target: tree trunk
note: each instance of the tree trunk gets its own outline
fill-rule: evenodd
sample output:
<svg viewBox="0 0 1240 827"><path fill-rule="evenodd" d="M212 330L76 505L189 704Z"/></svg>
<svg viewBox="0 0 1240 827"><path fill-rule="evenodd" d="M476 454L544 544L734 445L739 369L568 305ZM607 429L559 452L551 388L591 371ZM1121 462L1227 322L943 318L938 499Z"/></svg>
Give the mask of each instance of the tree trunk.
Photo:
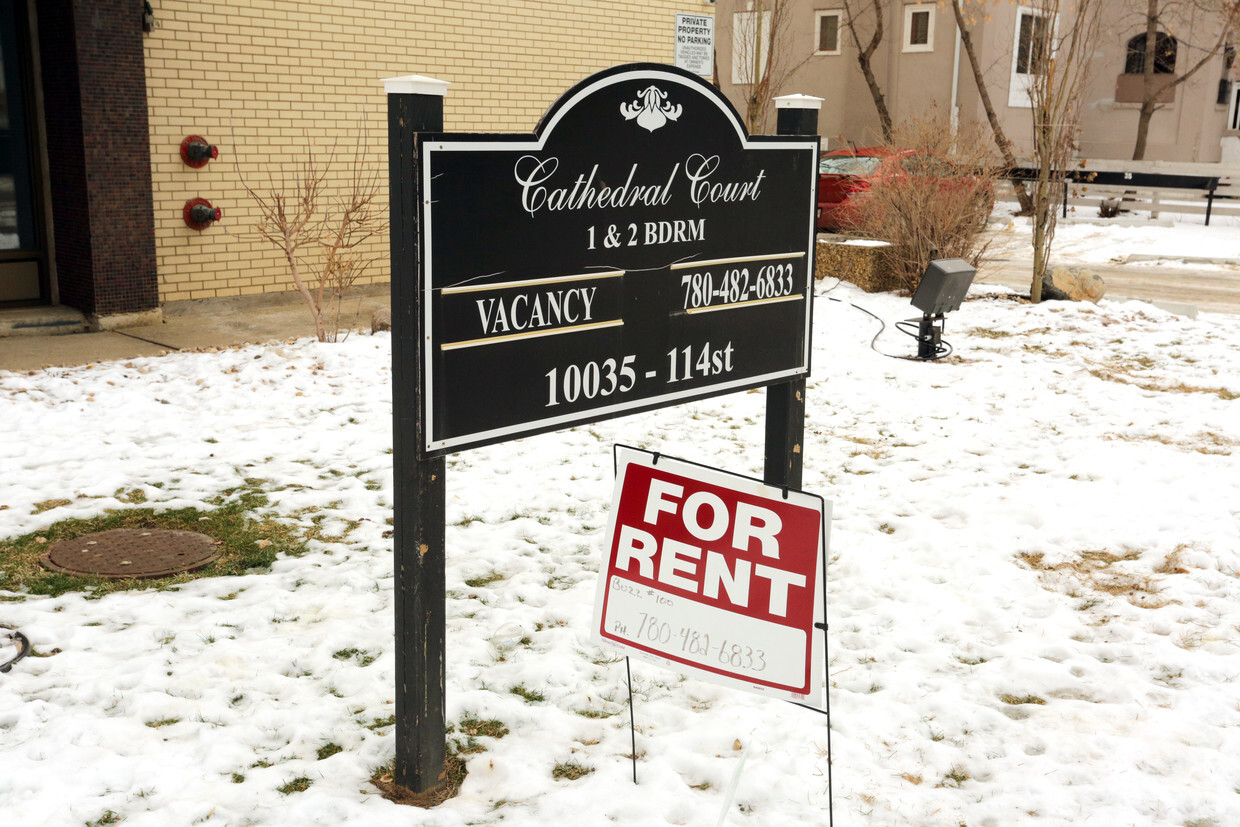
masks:
<svg viewBox="0 0 1240 827"><path fill-rule="evenodd" d="M1147 146L1148 131L1156 106L1152 97L1145 97L1143 101L1139 112L1137 130L1137 135L1132 160L1139 161L1144 159Z"/></svg>
<svg viewBox="0 0 1240 827"><path fill-rule="evenodd" d="M885 102L884 96L873 73L868 53L859 53L858 61L878 113L884 142L890 143L892 139L893 123Z"/></svg>
<svg viewBox="0 0 1240 827"><path fill-rule="evenodd" d="M1007 138L992 104L971 36L965 24L959 0L952 0L952 6L956 21L983 107L1005 165L1010 170L1016 169L1017 164L1010 142ZM1021 215L1030 215L1033 210L1033 202L1023 182L1012 180L1011 184L1018 201Z"/></svg>
<svg viewBox="0 0 1240 827"><path fill-rule="evenodd" d="M1136 141L1132 160L1143 160L1146 149L1149 126L1156 106L1155 97L1162 89L1155 90L1156 46L1159 10L1159 0L1147 0L1145 42L1144 46L1143 89L1142 102L1138 122Z"/></svg>
<svg viewBox="0 0 1240 827"><path fill-rule="evenodd" d="M845 0L844 7L847 17L846 23L858 52L857 59L878 114L884 142L890 143L892 139L893 123L881 89L872 70L871 58L882 40L884 11L881 0L872 0L876 20L874 33L866 47L862 48L857 31L853 13L850 4Z"/></svg>
<svg viewBox="0 0 1240 827"><path fill-rule="evenodd" d="M293 242L292 233L286 224L283 231L284 243L283 251L297 290L301 293L307 302L315 325L316 339L320 342L327 341L323 322L322 309L309 289L302 280L297 260L296 247Z"/></svg>

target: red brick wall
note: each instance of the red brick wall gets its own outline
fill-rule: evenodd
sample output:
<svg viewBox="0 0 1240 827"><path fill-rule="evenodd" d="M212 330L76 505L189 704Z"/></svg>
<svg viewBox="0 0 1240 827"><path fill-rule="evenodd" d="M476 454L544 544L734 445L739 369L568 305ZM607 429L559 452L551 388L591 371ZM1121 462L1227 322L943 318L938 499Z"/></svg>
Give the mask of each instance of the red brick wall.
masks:
<svg viewBox="0 0 1240 827"><path fill-rule="evenodd" d="M153 309L158 305L149 139L140 3L122 0L47 0L38 4L40 43L51 188L56 269L61 303L102 316Z"/></svg>

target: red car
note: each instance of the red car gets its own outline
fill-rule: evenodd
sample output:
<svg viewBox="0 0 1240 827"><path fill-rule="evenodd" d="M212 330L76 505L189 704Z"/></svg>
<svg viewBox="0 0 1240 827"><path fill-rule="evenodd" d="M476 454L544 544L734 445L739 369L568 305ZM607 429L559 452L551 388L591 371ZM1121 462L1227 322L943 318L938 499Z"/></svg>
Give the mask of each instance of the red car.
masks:
<svg viewBox="0 0 1240 827"><path fill-rule="evenodd" d="M903 176L924 177L941 179L941 185L945 190L963 187L976 188L984 201L979 206L983 211L980 220L984 222L993 206L993 192L988 182L962 172L951 160L911 150L882 147L831 150L820 155L817 224L819 230L849 229L855 226L858 196L870 188L873 181Z"/></svg>

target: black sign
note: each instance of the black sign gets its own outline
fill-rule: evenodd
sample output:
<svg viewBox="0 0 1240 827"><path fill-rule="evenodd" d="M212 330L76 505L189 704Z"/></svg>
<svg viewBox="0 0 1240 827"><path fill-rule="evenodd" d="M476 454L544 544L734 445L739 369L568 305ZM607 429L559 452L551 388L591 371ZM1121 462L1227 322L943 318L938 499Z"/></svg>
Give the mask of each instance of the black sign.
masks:
<svg viewBox="0 0 1240 827"><path fill-rule="evenodd" d="M671 67L629 64L594 75L567 92L550 108L533 135L430 134L422 137L422 227L427 444L421 447L428 456L779 381L808 373L817 139L748 136L732 105L699 77Z"/></svg>

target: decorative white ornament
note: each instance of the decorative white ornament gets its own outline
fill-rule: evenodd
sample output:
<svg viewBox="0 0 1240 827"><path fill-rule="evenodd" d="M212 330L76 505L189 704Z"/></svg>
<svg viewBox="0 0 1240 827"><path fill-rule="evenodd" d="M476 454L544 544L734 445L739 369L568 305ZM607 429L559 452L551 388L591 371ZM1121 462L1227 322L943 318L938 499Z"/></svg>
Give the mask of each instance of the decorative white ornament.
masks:
<svg viewBox="0 0 1240 827"><path fill-rule="evenodd" d="M636 119L638 125L651 132L663 126L668 120L676 121L683 111L682 105L674 105L667 101L668 94L653 85L638 93L638 100L631 104L621 104L620 111L626 120Z"/></svg>

